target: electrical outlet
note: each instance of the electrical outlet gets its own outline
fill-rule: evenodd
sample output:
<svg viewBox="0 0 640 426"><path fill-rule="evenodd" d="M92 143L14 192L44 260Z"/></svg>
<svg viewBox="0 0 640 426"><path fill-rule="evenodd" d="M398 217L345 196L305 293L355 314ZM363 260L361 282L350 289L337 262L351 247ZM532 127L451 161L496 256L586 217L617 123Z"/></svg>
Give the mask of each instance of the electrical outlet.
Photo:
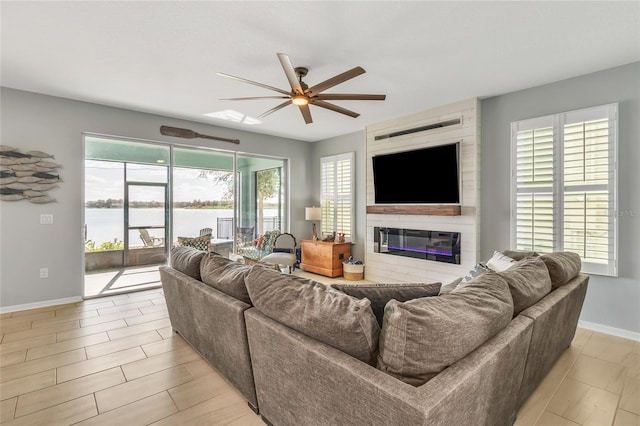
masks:
<svg viewBox="0 0 640 426"><path fill-rule="evenodd" d="M49 274L49 272L48 268L40 268L40 278L48 278Z"/></svg>
<svg viewBox="0 0 640 426"><path fill-rule="evenodd" d="M40 224L53 224L53 214L41 214L40 217Z"/></svg>

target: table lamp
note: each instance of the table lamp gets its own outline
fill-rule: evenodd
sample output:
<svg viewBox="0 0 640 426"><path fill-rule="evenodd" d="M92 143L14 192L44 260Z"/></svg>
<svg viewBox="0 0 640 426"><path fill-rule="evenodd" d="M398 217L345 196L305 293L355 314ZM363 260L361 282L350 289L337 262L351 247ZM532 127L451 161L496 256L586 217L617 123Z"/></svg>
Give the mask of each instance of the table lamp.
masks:
<svg viewBox="0 0 640 426"><path fill-rule="evenodd" d="M321 207L305 207L305 220L310 221L315 221L321 219ZM316 226L314 222L312 225L312 240L316 240L318 239L317 235Z"/></svg>

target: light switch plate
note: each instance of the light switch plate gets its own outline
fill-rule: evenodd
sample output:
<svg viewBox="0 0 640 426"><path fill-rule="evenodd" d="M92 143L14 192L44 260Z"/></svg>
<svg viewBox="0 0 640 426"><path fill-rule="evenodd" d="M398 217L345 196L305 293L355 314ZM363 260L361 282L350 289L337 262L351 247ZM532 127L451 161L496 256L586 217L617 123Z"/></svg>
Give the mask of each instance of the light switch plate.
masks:
<svg viewBox="0 0 640 426"><path fill-rule="evenodd" d="M40 217L40 224L53 224L53 214L41 214Z"/></svg>

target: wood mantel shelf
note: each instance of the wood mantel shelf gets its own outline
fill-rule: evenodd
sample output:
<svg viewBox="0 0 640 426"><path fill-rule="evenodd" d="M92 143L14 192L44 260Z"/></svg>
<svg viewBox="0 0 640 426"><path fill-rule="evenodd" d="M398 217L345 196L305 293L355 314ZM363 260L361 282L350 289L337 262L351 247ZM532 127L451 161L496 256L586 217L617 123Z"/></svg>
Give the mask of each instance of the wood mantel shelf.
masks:
<svg viewBox="0 0 640 426"><path fill-rule="evenodd" d="M457 205L372 205L367 207L366 212L369 214L394 214L417 215L453 216L461 215L461 206Z"/></svg>

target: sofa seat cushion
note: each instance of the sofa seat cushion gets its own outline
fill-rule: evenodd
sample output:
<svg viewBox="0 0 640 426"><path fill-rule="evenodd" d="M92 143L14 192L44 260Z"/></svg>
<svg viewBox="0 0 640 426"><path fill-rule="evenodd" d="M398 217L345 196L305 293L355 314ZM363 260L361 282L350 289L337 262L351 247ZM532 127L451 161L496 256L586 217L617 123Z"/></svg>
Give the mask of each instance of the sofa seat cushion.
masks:
<svg viewBox="0 0 640 426"><path fill-rule="evenodd" d="M370 301L366 299L360 300L324 284L294 276L283 274L267 268L253 267L246 278L246 286L253 305L265 315L297 331L342 351L368 364L375 365L380 329L372 310Z"/></svg>
<svg viewBox="0 0 640 426"><path fill-rule="evenodd" d="M385 306L392 299L402 302L423 297L435 296L439 294L441 283L403 283L399 284L341 284L333 285L332 287L358 299L362 299L367 298L371 303L371 307L379 325L382 326Z"/></svg>
<svg viewBox="0 0 640 426"><path fill-rule="evenodd" d="M234 261L220 255L210 253L203 257L200 266L201 281L206 284L232 297L248 304L251 303L245 284L245 277L251 268L250 266Z"/></svg>
<svg viewBox="0 0 640 426"><path fill-rule="evenodd" d="M548 269L552 284L552 289L555 289L565 284L580 273L581 269L581 258L577 253L569 252L556 252L548 254L544 254L540 256L546 265Z"/></svg>
<svg viewBox="0 0 640 426"><path fill-rule="evenodd" d="M457 361L465 356L501 330L512 320L513 304L508 285L502 277L493 272L487 272L473 280L464 287L436 297L427 297L404 302L392 300L386 306L381 334L377 367L381 370L411 385L418 386L426 382Z"/></svg>
<svg viewBox="0 0 640 426"><path fill-rule="evenodd" d="M201 260L206 254L206 253L195 248L184 246L177 246L171 249L170 258L170 266L175 269L197 280L201 280L200 267Z"/></svg>
<svg viewBox="0 0 640 426"><path fill-rule="evenodd" d="M538 257L525 257L509 269L498 274L504 278L508 284L513 299L514 309L514 316L518 315L521 311L531 306L548 294L551 290L552 285L548 270L543 260Z"/></svg>

